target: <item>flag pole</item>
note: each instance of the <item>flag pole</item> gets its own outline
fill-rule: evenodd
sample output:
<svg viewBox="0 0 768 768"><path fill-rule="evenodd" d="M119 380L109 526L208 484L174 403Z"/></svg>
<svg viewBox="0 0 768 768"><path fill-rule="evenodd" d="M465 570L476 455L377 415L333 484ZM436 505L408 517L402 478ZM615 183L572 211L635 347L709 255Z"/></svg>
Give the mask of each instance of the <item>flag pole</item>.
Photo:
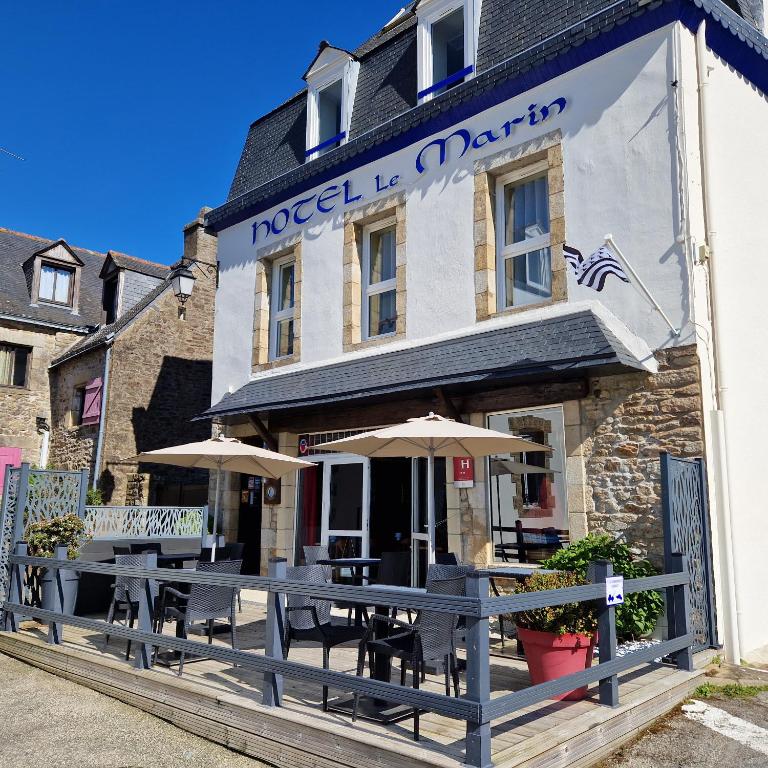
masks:
<svg viewBox="0 0 768 768"><path fill-rule="evenodd" d="M662 308L651 293L614 241L611 234L605 234L604 239L606 245L610 246L622 263L630 273L638 285L652 304L662 317L671 330L674 336L679 337L681 333L681 329L677 329L670 320Z"/></svg>

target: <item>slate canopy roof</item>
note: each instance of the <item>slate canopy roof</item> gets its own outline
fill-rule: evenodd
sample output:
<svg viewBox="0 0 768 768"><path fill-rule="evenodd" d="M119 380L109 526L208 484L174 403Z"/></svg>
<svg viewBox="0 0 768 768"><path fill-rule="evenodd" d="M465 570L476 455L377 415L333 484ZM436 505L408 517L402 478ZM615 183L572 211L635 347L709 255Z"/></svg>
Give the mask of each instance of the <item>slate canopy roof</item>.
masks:
<svg viewBox="0 0 768 768"><path fill-rule="evenodd" d="M201 416L208 417L295 409L324 404L354 402L401 392L415 392L445 386L500 383L545 376L563 378L586 375L588 371L598 368L604 373L632 370L647 370L646 361L621 340L605 320L590 310L583 309L557 317L509 326L379 354L255 379L221 400Z"/></svg>
<svg viewBox="0 0 768 768"><path fill-rule="evenodd" d="M477 54L476 77L417 107L416 90L416 19L412 3L396 23L376 34L351 53L361 61L348 143L305 163L306 91L302 91L251 125L226 203L208 214L208 224L219 231L279 202L339 175L354 158L368 152L372 160L387 153L386 143L408 144L403 137L409 131L418 137L418 127L433 123L432 133L453 123L451 113L461 115L459 106L471 102L488 108L490 90L516 78L529 77L534 67L549 68L551 78L560 72L552 65L559 58L585 48L599 36L614 34L628 22L653 16L659 26L680 18L692 28L703 16L726 31L736 47L750 49L757 55L747 63L750 71L763 70L758 87L768 91L768 43L757 30L762 24L762 0L593 0L531 0L525 3L506 0L483 0ZM747 60L747 53L740 49L735 56ZM654 23L646 19L645 27L648 32Z"/></svg>

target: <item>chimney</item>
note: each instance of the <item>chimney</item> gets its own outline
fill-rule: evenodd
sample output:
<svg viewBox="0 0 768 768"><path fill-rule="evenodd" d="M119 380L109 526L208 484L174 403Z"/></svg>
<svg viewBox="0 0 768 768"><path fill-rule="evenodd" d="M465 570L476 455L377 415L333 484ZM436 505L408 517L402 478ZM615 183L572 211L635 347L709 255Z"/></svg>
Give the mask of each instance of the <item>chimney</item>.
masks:
<svg viewBox="0 0 768 768"><path fill-rule="evenodd" d="M215 266L217 262L217 241L216 234L205 227L205 215L212 209L208 207L202 207L194 220L183 227L184 239L183 260L196 260L202 263Z"/></svg>

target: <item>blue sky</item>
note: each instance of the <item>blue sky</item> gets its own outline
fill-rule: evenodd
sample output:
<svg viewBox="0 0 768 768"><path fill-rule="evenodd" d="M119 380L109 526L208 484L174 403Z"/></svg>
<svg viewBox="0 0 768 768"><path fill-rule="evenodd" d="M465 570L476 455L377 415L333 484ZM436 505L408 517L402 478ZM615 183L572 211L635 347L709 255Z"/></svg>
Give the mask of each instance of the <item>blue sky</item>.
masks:
<svg viewBox="0 0 768 768"><path fill-rule="evenodd" d="M73 245L104 251L110 248L167 264L178 258L182 247L181 229L203 205L215 206L224 202L249 123L303 87L302 75L324 37L340 47L353 48L386 23L403 4L405 0L362 0L358 2L234 0L204 3L197 0L113 2L102 0L6 0L3 4L0 38L0 69L3 107L0 111L0 146L26 158L22 162L0 152L0 226L52 238L63 237Z"/></svg>

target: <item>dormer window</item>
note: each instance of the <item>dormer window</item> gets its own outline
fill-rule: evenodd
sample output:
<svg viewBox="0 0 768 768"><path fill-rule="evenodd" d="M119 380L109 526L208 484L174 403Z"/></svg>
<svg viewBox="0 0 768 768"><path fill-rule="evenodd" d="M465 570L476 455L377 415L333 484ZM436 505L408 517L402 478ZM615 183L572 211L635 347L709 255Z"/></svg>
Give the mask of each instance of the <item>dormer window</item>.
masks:
<svg viewBox="0 0 768 768"><path fill-rule="evenodd" d="M417 34L419 54L418 97L422 103L462 83L474 74L481 0L421 0L416 9L418 20L418 30Z"/></svg>
<svg viewBox="0 0 768 768"><path fill-rule="evenodd" d="M47 304L65 308L77 314L79 301L79 285L80 273L83 263L71 248L62 240L58 240L33 254L23 267L28 272L30 283L30 305Z"/></svg>
<svg viewBox="0 0 768 768"><path fill-rule="evenodd" d="M41 266L38 300L68 306L72 306L72 292L74 281L74 269L67 268L43 262Z"/></svg>
<svg viewBox="0 0 768 768"><path fill-rule="evenodd" d="M342 133L342 100L343 90L342 79L337 81L319 91L317 96L318 124L318 146L317 155L320 155L340 145L343 138Z"/></svg>
<svg viewBox="0 0 768 768"><path fill-rule="evenodd" d="M334 149L347 141L351 120L359 64L352 54L342 49L336 48L324 41L304 77L308 85L306 147L305 156L307 161L314 159Z"/></svg>

